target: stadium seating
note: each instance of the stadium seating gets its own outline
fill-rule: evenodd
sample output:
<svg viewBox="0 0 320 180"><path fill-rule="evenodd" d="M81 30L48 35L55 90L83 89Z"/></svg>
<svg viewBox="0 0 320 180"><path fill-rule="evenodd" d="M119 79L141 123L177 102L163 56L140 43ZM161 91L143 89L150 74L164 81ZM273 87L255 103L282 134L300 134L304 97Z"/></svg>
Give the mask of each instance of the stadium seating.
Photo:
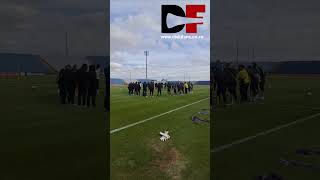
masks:
<svg viewBox="0 0 320 180"><path fill-rule="evenodd" d="M290 61L286 62L280 63L275 70L275 73L284 74L320 74L320 61Z"/></svg>
<svg viewBox="0 0 320 180"><path fill-rule="evenodd" d="M268 73L281 74L320 74L320 61L285 61L281 62L257 62L257 63L264 71ZM242 64L246 66L251 65L251 62L239 62L239 64ZM211 66L212 70L215 65L215 63L211 63L213 64ZM234 63L233 66L235 66Z"/></svg>
<svg viewBox="0 0 320 180"><path fill-rule="evenodd" d="M126 83L123 79L111 78L110 83L112 85L125 85Z"/></svg>
<svg viewBox="0 0 320 180"><path fill-rule="evenodd" d="M25 73L34 73L47 74L56 72L56 70L52 67L43 59L39 56L38 55L24 54L16 54L0 53L0 72L3 73L17 73L21 72Z"/></svg>

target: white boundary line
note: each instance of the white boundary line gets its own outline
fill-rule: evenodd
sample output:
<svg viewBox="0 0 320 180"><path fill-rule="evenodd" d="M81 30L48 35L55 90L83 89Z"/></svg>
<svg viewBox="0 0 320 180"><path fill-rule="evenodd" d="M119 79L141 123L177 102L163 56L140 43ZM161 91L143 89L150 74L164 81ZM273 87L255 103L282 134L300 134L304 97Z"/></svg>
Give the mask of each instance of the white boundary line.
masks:
<svg viewBox="0 0 320 180"><path fill-rule="evenodd" d="M138 125L151 120L157 118L171 113L179 110L190 106L201 102L205 100L209 99L209 97L207 98L205 98L195 102L188 104L172 110L168 111L152 117L136 122L119 128L111 130L110 133L111 134L115 133L128 128Z"/></svg>
<svg viewBox="0 0 320 180"><path fill-rule="evenodd" d="M252 136L246 137L246 138L235 141L229 144L223 145L219 147L213 149L212 153L217 153L230 148L236 145L242 144L249 141L254 139L260 136L268 135L268 134L281 130L281 129L301 123L314 118L320 116L320 113L317 113L310 116L296 120L294 121L283 125L277 126L274 128L264 131Z"/></svg>

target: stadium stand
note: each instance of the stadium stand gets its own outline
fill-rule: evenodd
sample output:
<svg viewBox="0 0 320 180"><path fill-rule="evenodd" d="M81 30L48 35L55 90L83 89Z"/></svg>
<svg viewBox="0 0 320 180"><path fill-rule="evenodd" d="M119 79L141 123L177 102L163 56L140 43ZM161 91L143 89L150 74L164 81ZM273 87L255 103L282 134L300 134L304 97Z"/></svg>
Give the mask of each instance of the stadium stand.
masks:
<svg viewBox="0 0 320 180"><path fill-rule="evenodd" d="M147 83L153 81L157 81L153 79L138 79L136 80L142 83L147 82Z"/></svg>
<svg viewBox="0 0 320 180"><path fill-rule="evenodd" d="M110 83L112 85L123 85L127 84L123 79L111 78Z"/></svg>
<svg viewBox="0 0 320 180"><path fill-rule="evenodd" d="M193 83L196 85L210 85L210 81L197 81Z"/></svg>
<svg viewBox="0 0 320 180"><path fill-rule="evenodd" d="M280 74L320 74L320 61L290 61L286 62L283 62L281 63L276 67L274 72Z"/></svg>
<svg viewBox="0 0 320 180"><path fill-rule="evenodd" d="M257 62L257 63L264 71L268 73L279 74L320 74L320 61L284 61L280 62ZM251 65L251 62L239 62L239 64L242 64L246 66ZM215 66L215 63L212 63L211 67L212 71ZM235 66L235 64L232 65Z"/></svg>
<svg viewBox="0 0 320 180"><path fill-rule="evenodd" d="M12 74L16 73L16 74L20 73L29 74L48 74L57 73L56 69L51 66L47 61L38 55L26 54L16 54L0 53L0 70L1 74L6 74L4 73Z"/></svg>

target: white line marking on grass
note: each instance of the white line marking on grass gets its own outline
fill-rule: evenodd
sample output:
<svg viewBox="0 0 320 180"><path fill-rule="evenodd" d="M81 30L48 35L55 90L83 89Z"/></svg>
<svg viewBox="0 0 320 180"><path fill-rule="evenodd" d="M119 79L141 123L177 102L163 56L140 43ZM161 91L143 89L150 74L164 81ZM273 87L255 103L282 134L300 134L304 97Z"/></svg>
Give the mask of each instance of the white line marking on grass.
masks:
<svg viewBox="0 0 320 180"><path fill-rule="evenodd" d="M215 153L220 152L224 150L228 149L236 145L242 144L249 141L254 139L258 137L267 135L280 130L288 127L291 126L301 123L314 118L320 116L320 113L316 113L316 114L303 118L299 119L289 123L282 125L276 127L259 133L255 135L247 137L246 138L235 141L229 144L223 145L219 147L215 148L214 148L212 152Z"/></svg>
<svg viewBox="0 0 320 180"><path fill-rule="evenodd" d="M209 98L205 98L195 102L188 104L172 110L168 111L152 117L136 122L119 128L111 130L110 133L111 134L115 133L128 128L141 124L156 118L166 115L179 110L193 105L199 103L208 99L210 98L208 97Z"/></svg>

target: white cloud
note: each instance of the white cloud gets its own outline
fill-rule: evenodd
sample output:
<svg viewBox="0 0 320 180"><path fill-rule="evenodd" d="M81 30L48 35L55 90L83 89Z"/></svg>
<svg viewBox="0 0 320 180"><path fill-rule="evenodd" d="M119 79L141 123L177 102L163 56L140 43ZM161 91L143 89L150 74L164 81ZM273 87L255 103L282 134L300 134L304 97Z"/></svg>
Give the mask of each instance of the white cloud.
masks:
<svg viewBox="0 0 320 180"><path fill-rule="evenodd" d="M121 0L111 0L111 62L123 65L111 70L111 77L128 79L131 71L131 78L144 78L145 74L145 61L144 50L149 50L150 54L148 62L148 77L159 79L168 77L169 79L176 80L188 77L191 77L191 80L209 80L210 43L209 24L209 1L201 1L207 4L207 10L204 25L199 26L199 34L206 36L204 40L164 40L160 38L161 34L161 4L172 4L172 1L146 1L138 0L133 3ZM181 19L172 17L172 21L181 21ZM185 4L186 3L180 3L180 5Z"/></svg>

